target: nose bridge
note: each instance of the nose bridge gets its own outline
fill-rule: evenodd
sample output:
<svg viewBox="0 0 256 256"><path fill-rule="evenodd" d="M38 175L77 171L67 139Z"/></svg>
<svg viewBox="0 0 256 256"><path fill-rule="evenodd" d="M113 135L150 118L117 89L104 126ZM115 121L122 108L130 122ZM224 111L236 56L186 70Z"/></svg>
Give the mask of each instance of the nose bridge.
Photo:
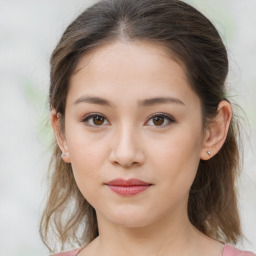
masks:
<svg viewBox="0 0 256 256"><path fill-rule="evenodd" d="M125 167L128 167L134 164L142 164L144 161L144 155L142 146L140 142L141 142L140 134L139 129L135 126L130 124L129 126L127 123L122 123L116 130L114 136L112 147L111 158L111 160L113 163L121 165Z"/></svg>

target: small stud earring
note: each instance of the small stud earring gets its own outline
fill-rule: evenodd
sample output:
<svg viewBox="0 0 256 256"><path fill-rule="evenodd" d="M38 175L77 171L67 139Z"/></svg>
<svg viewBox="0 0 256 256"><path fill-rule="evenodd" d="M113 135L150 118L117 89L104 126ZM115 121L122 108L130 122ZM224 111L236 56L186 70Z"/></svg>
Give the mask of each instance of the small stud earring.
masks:
<svg viewBox="0 0 256 256"><path fill-rule="evenodd" d="M65 157L66 155L67 154L63 153L62 152L61 157Z"/></svg>
<svg viewBox="0 0 256 256"><path fill-rule="evenodd" d="M211 153L208 149L207 153L210 157L211 155Z"/></svg>

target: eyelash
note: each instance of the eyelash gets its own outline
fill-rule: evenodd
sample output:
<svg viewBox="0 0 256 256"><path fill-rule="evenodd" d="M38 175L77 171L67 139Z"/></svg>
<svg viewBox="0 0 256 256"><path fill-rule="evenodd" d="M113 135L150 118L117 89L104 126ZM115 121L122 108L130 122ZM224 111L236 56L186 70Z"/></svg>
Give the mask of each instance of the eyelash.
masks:
<svg viewBox="0 0 256 256"><path fill-rule="evenodd" d="M174 118L171 117L171 116L164 113L157 113L150 116L147 122L149 122L149 120L153 120L152 118L156 117L160 117L165 119L164 123L166 124L158 126L157 125L153 125L151 126L159 127L163 127L167 126L167 125L175 122ZM81 123L82 122L87 126L97 128L99 128L105 124L100 125L90 124L89 125L89 120L95 117L100 117L105 119L106 120L108 119L103 115L99 113L92 113L87 115L82 119Z"/></svg>

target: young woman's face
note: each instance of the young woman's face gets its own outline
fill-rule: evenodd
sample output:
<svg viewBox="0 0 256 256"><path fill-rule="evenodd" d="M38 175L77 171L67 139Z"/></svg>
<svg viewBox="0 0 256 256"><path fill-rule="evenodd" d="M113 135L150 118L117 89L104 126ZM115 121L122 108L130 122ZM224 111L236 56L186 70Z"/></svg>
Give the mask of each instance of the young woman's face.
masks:
<svg viewBox="0 0 256 256"><path fill-rule="evenodd" d="M65 117L65 147L69 154L72 167L77 184L83 195L95 209L100 220L127 227L140 227L149 225L161 219L175 216L183 219L187 212L187 205L189 190L196 174L202 150L203 138L202 117L200 99L192 90L180 65L172 59L162 47L154 44L143 42L115 42L97 49L81 59L70 81L70 87L67 98Z"/></svg>

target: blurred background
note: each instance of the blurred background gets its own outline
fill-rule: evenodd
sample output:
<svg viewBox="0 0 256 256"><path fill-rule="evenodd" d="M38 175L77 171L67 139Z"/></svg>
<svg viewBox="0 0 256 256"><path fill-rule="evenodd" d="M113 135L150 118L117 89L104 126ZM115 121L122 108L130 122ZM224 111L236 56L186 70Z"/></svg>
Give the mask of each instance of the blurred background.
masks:
<svg viewBox="0 0 256 256"><path fill-rule="evenodd" d="M47 95L49 83L49 58L56 44L67 25L81 12L89 5L96 1L90 0L0 0L0 178L0 255L23 256L47 255L47 251L42 243L38 232L44 197L47 190L46 178L50 152L51 131L48 121L49 114L48 109ZM256 251L256 107L256 35L255 31L256 23L256 0L186 0L203 12L217 27L228 49L230 60L230 74L227 83L231 100L241 106L246 116L242 118L244 137L244 164L243 173L239 181L239 203L245 240L238 246ZM241 111L239 115L244 115Z"/></svg>

